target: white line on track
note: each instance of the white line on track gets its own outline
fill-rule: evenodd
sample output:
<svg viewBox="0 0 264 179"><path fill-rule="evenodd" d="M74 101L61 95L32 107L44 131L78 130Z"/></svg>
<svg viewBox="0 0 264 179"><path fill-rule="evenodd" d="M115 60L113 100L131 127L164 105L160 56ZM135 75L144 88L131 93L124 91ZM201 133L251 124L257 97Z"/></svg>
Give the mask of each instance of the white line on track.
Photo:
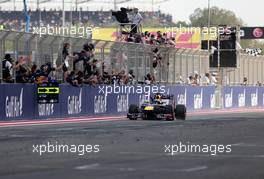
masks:
<svg viewBox="0 0 264 179"><path fill-rule="evenodd" d="M196 167L185 169L182 170L188 172L193 172L203 170L205 170L209 168L206 166L198 166Z"/></svg>
<svg viewBox="0 0 264 179"><path fill-rule="evenodd" d="M0 128L7 127L22 127L29 126L48 125L63 124L86 123L105 122L118 121L125 120L126 116L119 116L105 117L101 116L103 117L90 117L84 118L86 117L81 117L62 119L62 118L42 120L26 120L6 121L1 121L0 124ZM190 117L195 116L206 116L214 114L215 115L227 114L252 113L264 113L264 109L262 108L247 108L243 109L223 109L217 110L197 111L192 111L187 114L187 118L189 115Z"/></svg>
<svg viewBox="0 0 264 179"><path fill-rule="evenodd" d="M97 163L93 164L85 165L75 167L76 170L86 170L95 169L99 167L100 165Z"/></svg>
<svg viewBox="0 0 264 179"><path fill-rule="evenodd" d="M40 121L36 122L23 123L17 122L6 124L0 124L0 128L13 127L22 127L33 126L48 125L65 124L72 124L87 123L104 122L108 122L124 120L123 116L122 118L118 117L117 118L107 119L98 119L94 120L87 118L89 119L77 120L73 119L67 120L68 119L57 121L52 121L52 120L44 122Z"/></svg>

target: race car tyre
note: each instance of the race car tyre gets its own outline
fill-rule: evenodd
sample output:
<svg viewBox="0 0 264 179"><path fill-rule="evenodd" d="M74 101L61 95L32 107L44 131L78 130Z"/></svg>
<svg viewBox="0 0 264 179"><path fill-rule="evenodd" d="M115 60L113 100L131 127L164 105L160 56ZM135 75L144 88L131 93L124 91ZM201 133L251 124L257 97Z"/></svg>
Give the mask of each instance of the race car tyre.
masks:
<svg viewBox="0 0 264 179"><path fill-rule="evenodd" d="M128 109L129 114L138 114L139 113L139 109L137 105L131 104L129 107L129 111ZM137 120L137 118L130 117L129 119L132 120Z"/></svg>
<svg viewBox="0 0 264 179"><path fill-rule="evenodd" d="M154 106L154 112L158 114L163 113L163 112L162 108L158 106Z"/></svg>
<svg viewBox="0 0 264 179"><path fill-rule="evenodd" d="M165 114L171 114L172 116L172 118L168 118L165 120L169 121L173 121L174 120L173 107L172 105L166 105L165 108Z"/></svg>
<svg viewBox="0 0 264 179"><path fill-rule="evenodd" d="M176 119L183 120L187 119L186 118L186 109L185 105L176 105L175 111L175 115Z"/></svg>

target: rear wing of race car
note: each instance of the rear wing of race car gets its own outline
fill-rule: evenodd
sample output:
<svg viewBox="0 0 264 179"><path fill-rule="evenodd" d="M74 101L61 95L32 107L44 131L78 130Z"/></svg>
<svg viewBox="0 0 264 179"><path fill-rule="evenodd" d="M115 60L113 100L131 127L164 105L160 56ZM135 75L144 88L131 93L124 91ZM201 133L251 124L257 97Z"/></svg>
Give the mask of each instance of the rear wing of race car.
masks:
<svg viewBox="0 0 264 179"><path fill-rule="evenodd" d="M161 99L164 100L162 99L173 100L174 99L174 95L167 95L161 94ZM150 95L151 100L153 100L155 99L151 96Z"/></svg>

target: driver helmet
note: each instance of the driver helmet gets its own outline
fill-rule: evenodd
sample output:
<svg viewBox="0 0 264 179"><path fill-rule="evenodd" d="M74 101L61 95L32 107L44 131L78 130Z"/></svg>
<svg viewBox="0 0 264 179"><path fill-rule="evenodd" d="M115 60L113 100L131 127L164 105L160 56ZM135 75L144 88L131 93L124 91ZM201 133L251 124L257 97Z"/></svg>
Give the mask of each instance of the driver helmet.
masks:
<svg viewBox="0 0 264 179"><path fill-rule="evenodd" d="M161 102L162 97L161 94L157 94L154 96L154 100L158 102Z"/></svg>

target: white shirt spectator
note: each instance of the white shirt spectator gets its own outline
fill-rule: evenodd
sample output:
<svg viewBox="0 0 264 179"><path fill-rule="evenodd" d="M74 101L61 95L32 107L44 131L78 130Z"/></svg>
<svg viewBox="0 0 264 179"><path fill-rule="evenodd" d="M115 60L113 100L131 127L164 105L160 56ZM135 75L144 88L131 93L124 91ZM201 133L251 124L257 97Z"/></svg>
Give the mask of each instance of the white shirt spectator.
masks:
<svg viewBox="0 0 264 179"><path fill-rule="evenodd" d="M132 23L138 25L140 24L143 19L142 15L138 12L139 13L134 14L132 18Z"/></svg>
<svg viewBox="0 0 264 179"><path fill-rule="evenodd" d="M11 70L12 68L12 64L8 61L5 62L5 67L9 70L11 77L12 75L12 70Z"/></svg>
<svg viewBox="0 0 264 179"><path fill-rule="evenodd" d="M203 85L208 86L206 85L210 85L210 79L206 76L204 76L203 81Z"/></svg>
<svg viewBox="0 0 264 179"><path fill-rule="evenodd" d="M215 76L213 74L211 77L211 85L216 86L217 85L217 81Z"/></svg>

